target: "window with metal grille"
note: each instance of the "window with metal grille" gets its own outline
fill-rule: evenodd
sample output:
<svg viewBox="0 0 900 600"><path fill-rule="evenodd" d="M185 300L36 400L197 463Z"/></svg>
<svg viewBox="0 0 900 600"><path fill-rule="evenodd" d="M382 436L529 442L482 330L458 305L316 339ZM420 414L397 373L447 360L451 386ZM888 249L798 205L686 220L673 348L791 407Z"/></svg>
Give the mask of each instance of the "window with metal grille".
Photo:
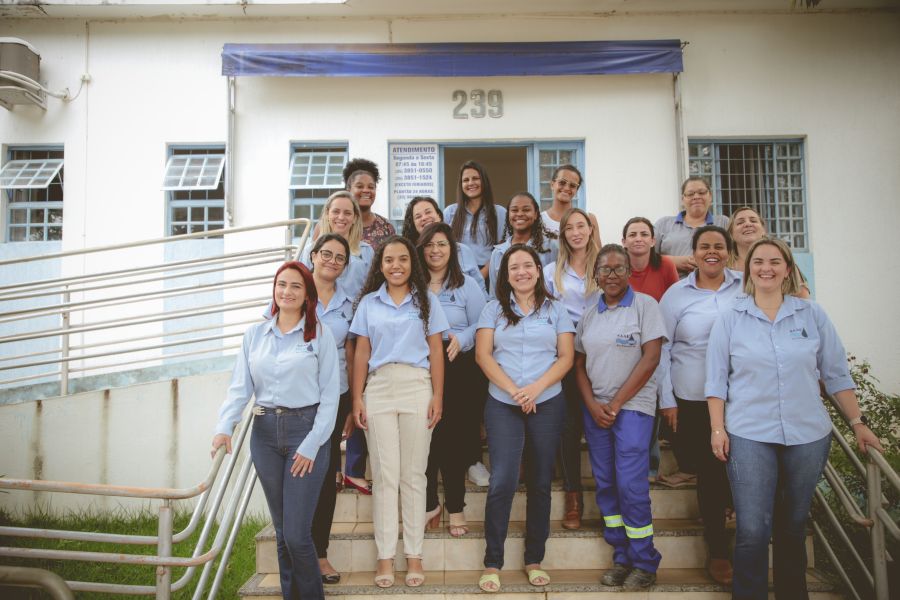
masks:
<svg viewBox="0 0 900 600"><path fill-rule="evenodd" d="M8 155L8 160L0 172L0 186L7 191L7 217L6 240L10 242L45 241L62 241L63 221L63 171L64 153L62 148L10 148Z"/></svg>
<svg viewBox="0 0 900 600"><path fill-rule="evenodd" d="M689 139L689 160L690 174L704 176L712 185L715 211L728 216L740 206L749 206L757 210L765 221L769 234L781 238L795 250L808 251L809 239L805 186L804 149L802 140L789 139L758 141L710 141Z"/></svg>
<svg viewBox="0 0 900 600"><path fill-rule="evenodd" d="M168 207L167 228L168 235L177 235L223 229L225 225L225 196L224 192L225 150L224 146L193 146L187 147L169 146L169 155L163 180L163 189L166 190Z"/></svg>
<svg viewBox="0 0 900 600"><path fill-rule="evenodd" d="M539 195L538 199L542 210L546 210L553 204L553 197L550 186L553 173L557 167L564 164L579 165L579 151L582 147L581 143L537 143L534 149L534 154L537 160L537 170ZM578 197L581 193L582 188L579 188L578 193L573 200L573 206L584 206Z"/></svg>
<svg viewBox="0 0 900 600"><path fill-rule="evenodd" d="M292 149L289 171L289 188L291 195L291 218L309 218L314 222L319 219L325 202L331 194L345 188L342 176L342 171L347 162L347 145L317 146L296 145ZM299 236L300 228L294 234Z"/></svg>

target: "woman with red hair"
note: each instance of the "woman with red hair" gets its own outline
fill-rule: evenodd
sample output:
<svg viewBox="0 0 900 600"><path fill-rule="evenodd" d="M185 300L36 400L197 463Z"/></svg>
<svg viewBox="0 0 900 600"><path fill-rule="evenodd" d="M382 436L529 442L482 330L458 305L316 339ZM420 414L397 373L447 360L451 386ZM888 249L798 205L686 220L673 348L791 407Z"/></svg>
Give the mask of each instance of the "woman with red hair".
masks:
<svg viewBox="0 0 900 600"><path fill-rule="evenodd" d="M284 600L324 599L322 580L311 528L323 481L328 471L330 449L329 442L337 413L339 393L339 359L335 342L330 331L318 321L316 313L318 298L312 274L302 263L293 261L282 264L274 277L272 318L248 328L237 357L226 399L221 408L212 444L213 453L223 445L231 453L231 434L250 398L255 397L253 428L250 446L251 456L268 504L276 534L281 587Z"/></svg>

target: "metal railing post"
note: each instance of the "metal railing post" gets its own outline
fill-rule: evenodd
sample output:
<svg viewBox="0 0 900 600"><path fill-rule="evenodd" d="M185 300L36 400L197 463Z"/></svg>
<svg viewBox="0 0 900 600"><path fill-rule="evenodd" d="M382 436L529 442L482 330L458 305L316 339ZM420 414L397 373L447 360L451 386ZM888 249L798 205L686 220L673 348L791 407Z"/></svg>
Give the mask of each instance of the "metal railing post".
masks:
<svg viewBox="0 0 900 600"><path fill-rule="evenodd" d="M290 247L292 243L293 237L293 226L290 225L285 227L285 238L284 242L285 248L285 256L284 258L285 262L292 260L292 252Z"/></svg>
<svg viewBox="0 0 900 600"><path fill-rule="evenodd" d="M173 512L171 500L164 500L161 504L159 510L158 545L157 553L159 557L172 557ZM171 594L171 583L172 567L161 565L157 567L156 576L156 600L170 600Z"/></svg>
<svg viewBox="0 0 900 600"><path fill-rule="evenodd" d="M871 538L873 561L873 573L875 585L875 600L889 600L888 577L886 559L886 547L884 526L877 512L881 507L882 492L881 485L881 471L871 458L867 462L866 466L868 501L868 514L873 523L870 532Z"/></svg>
<svg viewBox="0 0 900 600"><path fill-rule="evenodd" d="M62 328L64 332L61 337L61 346L60 385L60 396L67 396L69 387L69 375L70 363L68 359L70 350L70 337L68 332L70 325L70 310L65 310L62 314ZM70 302L70 295L69 286L65 285L63 295L63 304L67 306Z"/></svg>

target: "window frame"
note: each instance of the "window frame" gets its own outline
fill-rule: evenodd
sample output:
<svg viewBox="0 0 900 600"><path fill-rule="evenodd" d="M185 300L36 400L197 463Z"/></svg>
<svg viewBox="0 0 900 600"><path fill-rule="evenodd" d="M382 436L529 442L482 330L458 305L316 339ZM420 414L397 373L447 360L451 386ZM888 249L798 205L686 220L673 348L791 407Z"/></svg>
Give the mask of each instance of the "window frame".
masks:
<svg viewBox="0 0 900 600"><path fill-rule="evenodd" d="M345 141L291 142L288 149L288 214L290 219L299 218L310 218L314 227L321 216L321 210L330 195L345 188L342 177L340 187L306 186L291 186L292 167L295 155L301 153L334 152L343 147L344 159L341 167L341 171L350 159L349 142ZM293 234L295 238L299 237L302 228L297 227ZM305 193L311 193L314 197L306 198L300 196ZM316 191L324 190L324 196L318 197Z"/></svg>
<svg viewBox="0 0 900 600"><path fill-rule="evenodd" d="M4 243L24 243L47 242L60 243L64 234L65 148L63 144L41 144L39 145L10 145L6 147L4 167L13 161L50 160L61 160L61 164L45 186L16 186L3 188L3 213L5 221L4 234ZM30 157L22 158L16 156L21 153L58 153L60 157L34 158ZM13 223L13 210L25 211L25 223ZM43 221L32 223L31 218L35 209L43 212ZM59 185L59 200L50 200L51 186ZM62 221L57 223L49 220L51 211L60 211ZM13 229L24 229L25 238L13 240ZM42 240L31 239L31 232L38 229L42 230ZM48 239L50 229L60 229L58 239ZM34 200L32 195L44 193L48 196L46 200ZM13 200L16 195L28 196L28 200Z"/></svg>
<svg viewBox="0 0 900 600"><path fill-rule="evenodd" d="M224 187L227 174L227 160L226 145L222 143L199 143L195 144L174 143L166 145L166 168L163 175L163 185L171 157L187 155L199 156L206 155L223 155L216 188L195 186L173 189L162 186L165 196L165 237L172 237L188 233L195 233L192 229L198 224L202 224L203 232L214 232L227 228L227 213ZM187 212L186 220L175 220L175 210L184 208ZM195 208L203 208L203 220L194 221L192 215ZM210 209L220 209L222 214L221 220L209 218ZM174 228L182 225L186 228L184 232L175 233ZM208 197L212 194L217 194L221 188L221 198ZM188 194L188 198L178 198L177 194ZM203 193L204 197L192 197ZM211 233L210 238L217 234Z"/></svg>

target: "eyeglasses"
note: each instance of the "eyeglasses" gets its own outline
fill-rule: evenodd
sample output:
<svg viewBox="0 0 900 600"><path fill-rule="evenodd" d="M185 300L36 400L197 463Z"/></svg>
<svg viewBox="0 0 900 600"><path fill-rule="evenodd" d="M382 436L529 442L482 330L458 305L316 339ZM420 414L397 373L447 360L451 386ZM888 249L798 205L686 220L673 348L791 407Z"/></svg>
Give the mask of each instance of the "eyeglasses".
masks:
<svg viewBox="0 0 900 600"><path fill-rule="evenodd" d="M707 190L697 191L688 192L683 194L683 196L689 198L699 196L704 196L710 193L709 192L708 188Z"/></svg>
<svg viewBox="0 0 900 600"><path fill-rule="evenodd" d="M618 266L613 268L605 267L599 267L598 272L600 275L607 276L614 274L618 276L624 276L627 272L627 267L623 266Z"/></svg>
<svg viewBox="0 0 900 600"><path fill-rule="evenodd" d="M342 254L336 254L329 250L320 250L317 254L323 261L328 262L333 262L336 264L341 265L346 264L347 260L346 256Z"/></svg>
<svg viewBox="0 0 900 600"><path fill-rule="evenodd" d="M567 187L573 189L578 189L580 186L580 184L567 181L566 179L558 178L553 181L556 181L559 187Z"/></svg>
<svg viewBox="0 0 900 600"><path fill-rule="evenodd" d="M425 250L432 250L438 248L442 249L446 248L450 246L450 242L445 240L441 240L443 241L430 242L424 245Z"/></svg>

